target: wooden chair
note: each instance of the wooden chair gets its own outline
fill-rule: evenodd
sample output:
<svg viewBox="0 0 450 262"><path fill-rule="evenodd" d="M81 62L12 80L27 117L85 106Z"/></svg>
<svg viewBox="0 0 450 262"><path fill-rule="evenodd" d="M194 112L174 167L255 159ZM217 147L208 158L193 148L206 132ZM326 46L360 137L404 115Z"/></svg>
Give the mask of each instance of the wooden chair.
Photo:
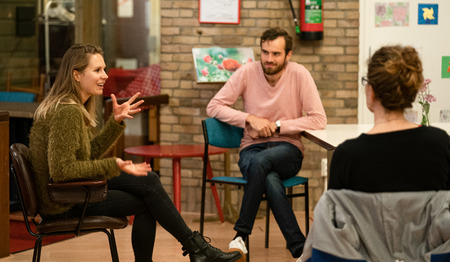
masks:
<svg viewBox="0 0 450 262"><path fill-rule="evenodd" d="M8 70L7 74L6 83L6 91L9 92L19 92L30 93L35 94L35 102L40 102L44 99L45 93L45 85L46 75L41 73L38 77L37 74L33 74L31 86L29 87L13 86L12 83L12 72Z"/></svg>
<svg viewBox="0 0 450 262"><path fill-rule="evenodd" d="M222 148L239 148L243 134L243 129L223 122L215 118L208 118L202 121L203 132L205 144L202 190L200 228L200 233L203 234L205 206L205 201L206 183L229 184L241 187L245 187L247 181L242 177L230 177L226 176L218 177L207 177L207 161L209 145ZM306 234L309 232L309 204L308 179L304 177L296 176L283 180L283 184L288 191L287 196L288 198L301 197L305 197L305 212ZM269 245L270 207L269 202L267 202L266 215L265 246L267 249ZM304 193L293 193L292 188L299 185L304 185ZM246 243L248 252L247 257L247 261L249 261L250 252L249 247L249 239Z"/></svg>
<svg viewBox="0 0 450 262"><path fill-rule="evenodd" d="M114 229L120 229L125 228L128 224L128 217L91 216L84 216L88 203L103 201L107 195L107 188L106 181L85 181L62 183L52 183L48 184L49 193L52 201L63 204L84 204L84 208L79 217L71 218L57 218L47 219L39 217L38 195L35 187L34 174L29 158L29 149L25 145L18 143L10 145L10 155L12 160L11 171L16 182L18 190L19 199L21 203L24 220L28 233L36 238L33 255L33 261L40 261L42 243L42 239L47 236L64 235L76 235L76 236L93 232L104 232L108 236L111 254L113 261L119 261L118 256L114 233ZM35 230L31 229L31 223L35 224Z"/></svg>

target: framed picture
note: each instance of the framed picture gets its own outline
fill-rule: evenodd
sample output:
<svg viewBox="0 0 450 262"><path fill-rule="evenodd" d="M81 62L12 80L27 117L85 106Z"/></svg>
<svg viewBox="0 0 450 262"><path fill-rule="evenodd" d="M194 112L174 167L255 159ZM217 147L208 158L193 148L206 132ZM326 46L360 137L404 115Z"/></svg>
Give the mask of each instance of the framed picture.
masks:
<svg viewBox="0 0 450 262"><path fill-rule="evenodd" d="M252 48L231 48L211 47L209 48L194 48L192 49L197 79L197 82L202 83L222 82L226 82L231 75L240 67L244 64L255 61Z"/></svg>
<svg viewBox="0 0 450 262"><path fill-rule="evenodd" d="M199 23L211 23L234 24L240 24L240 0L199 0Z"/></svg>

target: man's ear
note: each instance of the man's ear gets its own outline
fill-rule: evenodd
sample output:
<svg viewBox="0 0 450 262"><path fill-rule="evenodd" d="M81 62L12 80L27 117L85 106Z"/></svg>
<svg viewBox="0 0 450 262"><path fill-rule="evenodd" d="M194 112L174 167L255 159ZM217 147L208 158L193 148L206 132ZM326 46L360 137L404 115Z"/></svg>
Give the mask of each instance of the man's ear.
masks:
<svg viewBox="0 0 450 262"><path fill-rule="evenodd" d="M292 53L292 49L291 52L290 50L286 56L286 60L289 61L289 58L290 60Z"/></svg>

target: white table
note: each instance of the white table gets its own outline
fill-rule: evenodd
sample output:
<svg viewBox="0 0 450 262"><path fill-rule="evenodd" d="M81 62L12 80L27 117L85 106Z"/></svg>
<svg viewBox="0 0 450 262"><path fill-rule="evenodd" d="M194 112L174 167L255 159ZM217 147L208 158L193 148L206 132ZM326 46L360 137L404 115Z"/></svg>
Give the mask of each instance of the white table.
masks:
<svg viewBox="0 0 450 262"><path fill-rule="evenodd" d="M303 136L308 139L329 151L333 151L337 146L343 142L348 139L357 137L362 133L369 131L373 126L372 124L331 124L326 126L326 128L322 130L307 130L302 133Z"/></svg>
<svg viewBox="0 0 450 262"><path fill-rule="evenodd" d="M368 131L373 127L373 124L328 124L325 129L321 130L305 130L302 134L304 137L327 150L327 170L330 170L330 165L333 153L337 146L346 140L349 139L358 137L359 135ZM440 128L444 130L450 135L450 123L440 123L438 122L431 125Z"/></svg>

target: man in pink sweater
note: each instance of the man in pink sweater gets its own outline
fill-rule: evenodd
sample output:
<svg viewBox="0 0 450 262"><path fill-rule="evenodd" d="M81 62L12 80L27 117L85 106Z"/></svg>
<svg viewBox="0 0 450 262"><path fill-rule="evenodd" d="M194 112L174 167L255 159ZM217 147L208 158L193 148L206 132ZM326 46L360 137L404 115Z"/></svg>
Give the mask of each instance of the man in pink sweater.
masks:
<svg viewBox="0 0 450 262"><path fill-rule="evenodd" d="M238 232L230 244L230 248L240 248L245 255L247 251L244 242L251 233L262 196L266 194L276 220L287 242L287 247L295 259L301 256L305 240L286 195L282 180L295 176L300 170L302 164L304 147L301 141L300 132L306 129L323 129L326 125L326 117L317 88L308 70L301 65L294 62L288 62L292 54L293 40L284 29L272 28L262 34L260 43L261 49L261 61L247 64L239 68L212 99L207 106L207 114L222 121L245 129L241 145L239 164L240 169L247 182L245 189L239 218L233 228ZM244 111L236 110L231 107L240 96L244 104Z"/></svg>

